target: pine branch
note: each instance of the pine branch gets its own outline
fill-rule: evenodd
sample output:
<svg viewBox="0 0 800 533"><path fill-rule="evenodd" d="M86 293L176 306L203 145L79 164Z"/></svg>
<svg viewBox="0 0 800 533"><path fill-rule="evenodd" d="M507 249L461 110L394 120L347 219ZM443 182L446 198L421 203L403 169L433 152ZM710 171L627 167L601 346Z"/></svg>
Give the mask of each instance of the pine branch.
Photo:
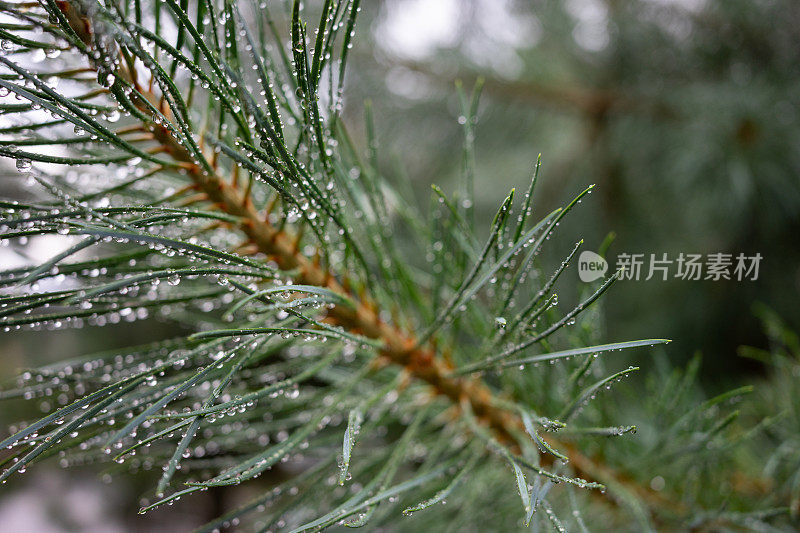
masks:
<svg viewBox="0 0 800 533"><path fill-rule="evenodd" d="M333 156L326 137L337 133L345 156L358 161L340 118L341 88L358 2L323 2L313 52L296 1L290 14L291 60L280 47L286 84L274 85L280 75L233 3L197 2L194 23L185 2L155 3L155 31L143 22L142 13L114 3L46 1L43 13L24 3L2 8L41 27L54 41L43 49L80 51L90 66L61 71L67 79L84 84L84 75L93 71L101 87L69 98L49 85L46 73L32 72L6 56L0 62L9 72L0 85L30 102L30 110L46 109L56 119L30 128L37 132L70 122L78 137L53 140L38 134L0 150L62 204L60 212L47 205L26 205L26 216L5 220L9 239L54 232L84 236L82 241L40 265L9 272L2 286L33 284L53 273L105 268L102 258L84 265L63 260L110 238L224 263L206 268L170 263L136 271L137 252L106 259L111 266L131 261L123 276L85 289L3 296L0 315L6 328L93 316L119 307L112 295L142 284L208 274L245 296L222 316L231 319L245 308L275 312L267 323L257 316L225 329L206 328L174 344L137 349L129 354L150 354L149 364L129 367L112 386L105 385L8 437L1 446L33 445L28 453L8 458L3 480L32 461L69 448L69 441L88 420L101 425L128 414L121 429L83 428L91 438L120 449L120 460L180 429L184 435L167 456L153 508L199 490L239 483L261 475L318 432L341 407L349 410L340 466L340 484L349 475L356 434L375 423L363 416L384 397L413 389L413 421L402 420L403 429L392 452L365 469L375 475L361 490L333 511L296 529L320 529L363 511L348 525L359 526L374 518L379 504L415 487L427 486L455 468L459 473L435 495L406 511L421 510L445 498L488 449L507 461L513 470L529 523L540 504L553 524L561 524L544 496L552 482L602 490L604 484L649 527L650 521L689 511L683 503L652 491L599 453L587 454L568 436L557 439L539 434L571 422L600 391L637 369L632 367L582 385L597 353L664 343L659 339L551 351L548 338L576 320L619 276L613 276L563 317L550 312L552 287L577 250L577 246L543 288L519 311L514 300L523 290L539 250L561 220L591 188L526 230L535 175L515 226L512 220L513 191L497 212L486 244L476 253L473 219L472 129L466 127L464 201L455 205L437 190L453 219L435 221L457 248L453 261L464 275L455 286L442 273L447 251L434 252L433 309L428 309L415 285L418 274L401 260L385 223L387 198L404 207L389 185L377 179L373 136L362 190L338 179L344 162ZM291 408L279 428L293 433L270 446L250 447L241 433L239 443L253 454L233 463L208 459L220 474L163 497L202 423L228 413L244 413L250 404L314 378L324 383L300 417ZM337 373L332 363L348 350L334 350L316 363L281 360L276 375L293 375L231 399L220 396L235 379L247 379L274 354L292 343L270 345L263 335L335 340L376 350L378 358L357 357L360 369ZM511 402L484 372L584 356L565 388L540 402L523 386ZM92 193L66 189L31 167L31 161L78 165L115 164L135 158L152 168L123 183ZM450 444L445 431L470 431L483 446L457 446L456 453L433 452L409 480L394 481L412 443L434 424L443 446ZM148 204L126 207L90 206L89 201L162 175L181 178L181 186ZM486 334L482 319L473 319L475 297L498 281L498 310L517 312L506 331ZM152 230L188 219L205 224L197 235L220 230L238 237L220 249ZM18 150L18 146L82 145L87 132L93 142L107 144L115 151L62 156ZM360 246L334 187L340 185L354 209L375 217ZM485 340L478 361L466 343L448 343L450 324L467 321ZM172 413L165 408L214 376L219 381L202 401ZM187 292L137 303L142 309L219 296L220 291ZM257 104L242 71L246 54L258 75L266 106ZM123 441L138 428L154 421L171 424L123 450ZM130 115L129 123L117 130L94 118L97 113L114 114L118 106ZM573 434L622 435L628 428L569 426ZM157 31L162 9L179 29L173 43ZM327 72L331 95L326 127L320 103L320 81ZM345 29L337 79L330 54L339 27ZM734 412L691 445L711 442L735 419ZM560 409L562 423L535 416L526 405ZM141 387L174 367L181 371L151 393ZM428 327L417 335L413 318L400 310L412 302ZM206 92L209 96L198 137L193 105ZM6 392L11 397L47 391L44 384ZM191 74L186 97L176 81L181 68ZM366 379L376 380L365 399L352 401ZM67 308L47 315L25 315L53 304ZM463 102L469 124L476 108L477 90L470 102ZM281 114L300 124L293 140ZM510 359L537 344L547 352ZM341 242L339 250L328 244L331 226ZM398 370L393 378L375 376L385 367ZM40 436L39 432L70 417L64 426ZM281 40L269 12L264 12L270 30ZM263 436L273 429L269 420L260 421ZM304 311L326 306L319 319ZM529 488L524 472L535 474L534 488ZM22 51L38 46L18 38ZM374 269L363 250L376 254ZM544 373L538 389L551 387ZM96 97L117 105L88 103ZM399 284L409 287L397 302ZM274 190L266 199L261 184ZM191 324L197 317L176 315ZM223 157L232 162L227 176ZM182 208L203 205L199 212ZM308 153L308 167L299 160Z"/></svg>
<svg viewBox="0 0 800 533"><path fill-rule="evenodd" d="M404 367L412 376L429 384L435 393L447 397L457 405L466 398L474 414L492 429L500 440L520 451L515 437L523 431L522 421L516 412L497 406L492 391L478 379L453 376L453 367L437 356L432 348L420 345L413 333L405 332L381 320L379 311L368 294L363 294L358 297L341 285L336 276L317 261L305 257L296 246L297 239L286 230L274 227L266 217L257 212L250 198L240 188L206 169L214 166L209 162L205 165L197 165L187 150L167 126L147 123L140 126L149 130L161 145L161 150L180 162L197 189L203 192L216 208L236 218L238 227L259 250L275 260L281 270L296 271L295 284L322 287L357 303L356 308L335 304L328 312L329 319L336 325L381 342L380 355L389 362ZM577 467L577 475L592 476L597 473L603 473L599 479L610 480L616 479L610 472L595 465L575 449L553 441L552 446L567 449L572 463ZM77 16L69 4L60 5L76 34L87 44L91 43L93 25L90 19ZM160 98L150 90L137 84L130 72L122 66L113 74L134 85L152 106L163 108ZM143 114L148 112L148 106L140 101L137 106ZM552 465L552 458L545 456L545 466ZM151 81L147 87L155 85Z"/></svg>

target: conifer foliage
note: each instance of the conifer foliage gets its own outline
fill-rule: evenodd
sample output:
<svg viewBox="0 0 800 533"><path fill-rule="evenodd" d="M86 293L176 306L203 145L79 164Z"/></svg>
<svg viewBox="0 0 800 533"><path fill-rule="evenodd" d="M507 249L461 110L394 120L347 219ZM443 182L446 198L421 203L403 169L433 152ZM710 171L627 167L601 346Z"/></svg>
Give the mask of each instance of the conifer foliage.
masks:
<svg viewBox="0 0 800 533"><path fill-rule="evenodd" d="M538 167L525 194L510 193L488 225L476 221L473 203L472 143L479 90L459 91L465 140L463 185L450 196L434 186L428 209L418 208L408 182L378 172L379 151L366 106L366 149L356 145L341 117L347 59L355 34L359 0L325 0L303 8L300 2L211 0L0 2L0 89L3 93L0 155L13 161L36 201L0 201L3 243L59 234L63 247L43 263L1 272L0 320L4 330L96 327L127 320L162 319L187 327L191 334L85 356L26 371L2 398L48 398L51 409L39 420L22 422L1 441L2 480L21 474L33 463L55 456L63 467L102 462L116 477L138 470L161 470L142 513L202 490L250 482L262 488L259 498L205 526L206 531L247 524L259 530L317 531L335 525L441 530L459 528L578 530L624 527L637 531L681 524L782 524L799 481L787 480L778 491L740 498L731 486L716 497L695 497L706 473L728 484L727 462L697 475L652 478L652 459L686 457L684 473L707 460L705 451L734 446L728 437L737 414L721 407L746 389L698 404L687 377L673 376L651 408L678 418L665 430L657 419L648 441L639 444L631 421L654 415L616 405L609 389L638 368L616 364L610 352L665 343L661 339L599 344L594 303L619 277L599 281L570 306L558 305L555 289L582 243L577 243L555 272L540 272L538 255L569 211L591 192L591 186L560 209L534 217L533 200Z"/></svg>

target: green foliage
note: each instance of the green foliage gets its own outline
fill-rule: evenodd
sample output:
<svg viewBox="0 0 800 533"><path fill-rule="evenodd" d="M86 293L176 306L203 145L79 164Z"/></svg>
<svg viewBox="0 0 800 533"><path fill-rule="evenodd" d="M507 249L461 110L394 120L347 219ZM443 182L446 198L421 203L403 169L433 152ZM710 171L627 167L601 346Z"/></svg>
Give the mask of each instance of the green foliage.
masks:
<svg viewBox="0 0 800 533"><path fill-rule="evenodd" d="M305 16L300 1L289 5L229 1L91 2L0 3L6 17L0 86L22 101L2 107L14 123L3 128L2 155L15 160L36 199L2 202L2 242L58 235L65 249L40 263L1 272L0 320L5 330L95 327L153 317L186 327L191 333L152 343L83 356L27 371L2 393L4 400L49 398L51 409L40 420L21 424L2 441L3 482L41 460L55 456L63 466L100 462L111 474L162 467L143 513L199 491L250 482L263 494L203 529L250 520L257 529L318 530L335 525L425 529L585 528L586 523L636 530L743 521L783 525L799 482L790 469L793 449L777 452L772 472L783 485L755 499L719 493L732 507L721 514L718 499L683 487L699 461L727 481L731 473L712 447L733 447L735 413L717 416L720 404L747 391L741 390L703 402L680 394L691 389L691 376L671 379L660 393L651 395L657 425L645 435L660 442L633 439L630 419L643 416L598 397L632 372L602 353L665 343L663 339L597 344L596 300L618 279L617 273L587 289L579 302L563 313L553 291L580 242L555 272L540 272L538 257L562 220L591 190L590 186L563 207L531 223L538 164L524 199L515 203L512 189L483 236L474 220L472 138L479 88L461 98L465 114L464 184L454 196L435 188L427 214L401 191L411 185L377 170L379 153L368 107L366 156L356 147L341 116L345 67L359 0L324 1ZM679 456L688 458L664 491L643 480L655 465ZM318 20L312 37L306 19Z"/></svg>
<svg viewBox="0 0 800 533"><path fill-rule="evenodd" d="M687 359L698 347L708 355L703 366L704 379L735 373L744 378L751 368L726 356L742 344L756 344L761 337L757 321L746 311L754 301L766 301L792 323L800 323L795 290L786 291L785 279L795 279L800 250L795 243L800 227L800 113L800 70L792 67L800 61L799 3L794 0L751 1L655 0L513 0L441 2L429 24L435 29L414 40L400 34L417 13L425 14L425 3L407 0L366 3L362 24L373 23L373 31L359 39L350 61L358 81L349 85L349 95L384 101L378 132L398 150L420 156L403 161L413 175L434 176L441 187L452 189L460 176L462 133L452 126L459 103L452 89L454 80L483 80L480 121L476 131L477 192L476 212L486 217L507 187L521 187L533 152L546 155L537 202L539 208L559 205L565 190L596 182L595 198L565 221L565 230L578 234L594 248L611 229L618 235L607 255L611 260L623 253L761 253L766 260L759 280L748 283L687 283L682 280L619 284L604 317L609 332L619 339L651 334L673 337L672 354ZM659 313L640 313L644 301L661 309Z"/></svg>

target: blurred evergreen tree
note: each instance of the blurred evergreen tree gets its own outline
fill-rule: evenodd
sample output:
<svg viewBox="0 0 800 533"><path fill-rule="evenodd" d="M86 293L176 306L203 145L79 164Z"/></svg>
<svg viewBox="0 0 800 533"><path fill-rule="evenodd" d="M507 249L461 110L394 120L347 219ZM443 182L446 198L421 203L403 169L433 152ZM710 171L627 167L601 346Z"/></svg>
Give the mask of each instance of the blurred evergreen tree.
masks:
<svg viewBox="0 0 800 533"><path fill-rule="evenodd" d="M746 311L755 299L771 302L790 322L798 323L800 212L800 69L800 4L791 0L710 2L691 0L449 1L394 0L370 6L374 44L362 39L356 63L353 102L360 101L359 91L380 102L380 139L390 139L394 152L419 154L410 174L455 180L461 170L461 130L454 124L459 111L451 89L456 80L486 79L476 155L483 188L478 191L478 210L487 214L507 186L516 185L529 166L532 153L544 152L548 179L540 190L553 206L578 184L594 181L603 200L581 210L569 224L597 229L586 241L596 248L610 230L618 234L609 256L619 253L761 253L765 259L757 282L643 282L623 284L607 320L620 336L654 332L677 339L672 349L677 358L700 347L710 355L706 369L711 375L730 368L728 356L742 343L765 345L757 323ZM657 301L665 316L645 316L639 311L644 303ZM433 142L443 147L435 152L422 150Z"/></svg>

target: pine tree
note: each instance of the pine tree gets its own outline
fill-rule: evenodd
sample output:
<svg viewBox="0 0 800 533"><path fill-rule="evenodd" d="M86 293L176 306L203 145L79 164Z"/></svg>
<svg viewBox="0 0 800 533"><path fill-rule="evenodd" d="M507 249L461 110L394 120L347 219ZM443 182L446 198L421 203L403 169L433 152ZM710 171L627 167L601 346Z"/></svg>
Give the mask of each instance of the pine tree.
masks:
<svg viewBox="0 0 800 533"><path fill-rule="evenodd" d="M744 387L705 401L693 381L698 361L681 374L665 365L648 370L653 388L646 401L618 402L607 390L639 368L621 368L608 353L665 343L657 339L602 344L596 326L597 300L619 279L619 272L599 282L563 313L554 289L583 242L578 242L556 272L541 272L537 258L563 219L593 188L537 220L532 209L539 164L521 201L512 189L486 230L475 218L471 149L480 87L460 93L465 141L463 184L450 196L435 186L427 210L414 205L406 181L378 173L379 152L366 106L367 150L360 149L341 117L347 60L360 0L325 0L306 18L301 3L168 0L151 2L44 1L0 4L3 13L0 87L6 97L0 154L14 160L37 200L2 202L2 242L56 234L72 244L40 265L3 271L0 317L5 330L89 327L155 317L188 327L192 333L149 344L97 353L26 371L3 398L49 398L53 409L37 421L19 424L4 441L2 482L40 460L57 456L63 466L103 461L114 474L157 466L163 469L142 513L199 491L251 482L263 488L259 498L205 526L203 531L249 523L258 530L310 531L340 524L405 530L514 530L525 527L577 530L719 529L788 527L798 510L797 449L776 446L775 439L797 440L795 428L767 415L756 427L736 425L738 414L725 405L752 390ZM755 436L776 453L766 486L753 447ZM779 360L797 369L797 353ZM761 429L785 428L779 439ZM780 407L780 397L758 405Z"/></svg>

